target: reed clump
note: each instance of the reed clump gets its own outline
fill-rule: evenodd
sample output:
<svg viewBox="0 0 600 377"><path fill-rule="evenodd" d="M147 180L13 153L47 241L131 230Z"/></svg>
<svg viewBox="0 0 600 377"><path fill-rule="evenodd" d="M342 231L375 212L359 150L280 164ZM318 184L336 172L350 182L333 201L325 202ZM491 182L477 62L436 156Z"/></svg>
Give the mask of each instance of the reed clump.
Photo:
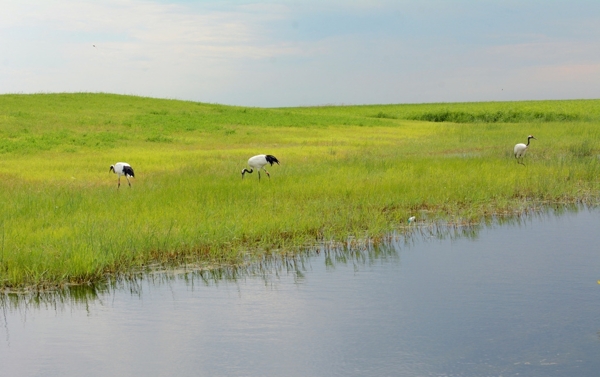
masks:
<svg viewBox="0 0 600 377"><path fill-rule="evenodd" d="M0 287L5 289L48 288L71 284L93 283L153 265L172 266L191 263L201 266L228 265L262 258L267 253L293 253L317 243L355 239L377 239L390 232L405 229L408 217L457 224L474 223L490 215L518 213L549 203L597 203L600 190L600 101L574 101L322 107L261 109L115 95L78 93L74 94L0 95ZM242 181L240 172L250 156L262 153L274 154L282 163L269 168L271 179L247 175ZM116 176L107 171L116 161L130 162L136 173L132 188L116 186ZM536 136L525 159L526 166L517 165L511 152L515 143L525 141L528 133ZM449 113L472 121L426 119L429 115Z"/></svg>

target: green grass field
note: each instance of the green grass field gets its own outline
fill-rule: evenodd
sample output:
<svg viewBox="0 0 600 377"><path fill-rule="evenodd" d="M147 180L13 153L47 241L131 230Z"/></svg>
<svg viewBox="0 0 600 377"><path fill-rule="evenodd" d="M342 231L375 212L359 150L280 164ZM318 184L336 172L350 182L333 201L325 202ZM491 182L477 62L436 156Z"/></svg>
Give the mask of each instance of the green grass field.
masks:
<svg viewBox="0 0 600 377"><path fill-rule="evenodd" d="M406 230L408 217L415 214L420 222L444 220L456 224L480 221L494 215L508 215L549 203L585 202L594 205L600 196L600 100L321 107L263 109L103 94L0 95L0 289L43 289L62 285L98 282L108 274L122 274L148 266L192 263L201 266L235 263L268 253L289 253L323 241L343 241L350 236L377 239L394 230ZM272 178L259 181L255 172L242 180L240 173L250 156L261 153L274 154L282 163L268 168ZM109 173L109 166L120 160L131 163L136 173L131 190L124 179L118 191L116 175ZM525 158L526 167L517 164L511 152L515 143L526 142L528 134L536 135Z"/></svg>

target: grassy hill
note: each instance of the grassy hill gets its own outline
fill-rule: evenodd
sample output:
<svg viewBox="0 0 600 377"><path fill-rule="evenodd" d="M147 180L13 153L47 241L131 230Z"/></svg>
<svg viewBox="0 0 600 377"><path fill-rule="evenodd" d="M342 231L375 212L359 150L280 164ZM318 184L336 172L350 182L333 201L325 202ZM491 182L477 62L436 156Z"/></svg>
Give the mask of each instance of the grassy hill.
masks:
<svg viewBox="0 0 600 377"><path fill-rule="evenodd" d="M192 263L202 266L236 262L269 252L294 252L321 241L344 240L349 236L378 238L390 231L406 229L406 219L413 214L421 221L445 220L458 225L498 214L511 214L548 203L586 202L596 204L600 195L600 100L278 108L251 108L116 95L80 94L0 95L0 288L46 287L99 281L107 274L123 273L152 264ZM270 167L271 179L250 174L242 181L240 172L250 156L263 153L276 155L282 165ZM118 161L128 161L137 172L131 189L124 185L117 191L116 177L108 167ZM511 152L515 143L526 142L528 134L536 135L525 158L526 167L517 164Z"/></svg>

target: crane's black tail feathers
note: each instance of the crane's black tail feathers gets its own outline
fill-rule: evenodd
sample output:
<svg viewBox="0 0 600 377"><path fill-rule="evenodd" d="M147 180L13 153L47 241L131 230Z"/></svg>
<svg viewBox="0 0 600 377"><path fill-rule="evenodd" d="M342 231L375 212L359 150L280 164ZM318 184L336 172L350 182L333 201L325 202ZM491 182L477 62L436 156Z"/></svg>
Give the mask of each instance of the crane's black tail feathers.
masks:
<svg viewBox="0 0 600 377"><path fill-rule="evenodd" d="M132 177L135 177L133 168L130 166L125 166L124 165L123 170L124 175Z"/></svg>
<svg viewBox="0 0 600 377"><path fill-rule="evenodd" d="M275 156L271 155L266 155L266 159L268 163L270 163L271 167L273 164L273 163L277 163L279 166L279 162L278 160Z"/></svg>

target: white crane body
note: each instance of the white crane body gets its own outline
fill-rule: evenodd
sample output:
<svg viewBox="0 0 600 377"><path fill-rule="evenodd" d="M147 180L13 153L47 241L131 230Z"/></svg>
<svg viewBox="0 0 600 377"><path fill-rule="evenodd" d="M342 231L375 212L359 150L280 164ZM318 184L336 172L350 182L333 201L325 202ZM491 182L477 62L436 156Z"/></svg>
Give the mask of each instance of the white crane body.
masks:
<svg viewBox="0 0 600 377"><path fill-rule="evenodd" d="M530 142L531 139L535 139L537 140L533 135L529 135L528 138L527 144L519 143L514 146L514 155L517 160L518 163L524 165L523 160L524 157L528 149Z"/></svg>
<svg viewBox="0 0 600 377"><path fill-rule="evenodd" d="M129 179L129 177L135 177L133 169L128 163L122 162L118 162L115 164L110 166L109 172L113 172L118 175L118 189L120 186L120 178L121 176L125 176L127 180L130 187L131 187L131 183Z"/></svg>
<svg viewBox="0 0 600 377"><path fill-rule="evenodd" d="M270 179L270 174L265 167L268 163L272 166L276 162L279 166L279 161L275 156L271 155L266 155L262 154L251 157L248 161L248 165L251 169L244 168L241 173L243 180L245 173L251 174L256 169L258 176L260 182L260 172L261 168L267 175Z"/></svg>

